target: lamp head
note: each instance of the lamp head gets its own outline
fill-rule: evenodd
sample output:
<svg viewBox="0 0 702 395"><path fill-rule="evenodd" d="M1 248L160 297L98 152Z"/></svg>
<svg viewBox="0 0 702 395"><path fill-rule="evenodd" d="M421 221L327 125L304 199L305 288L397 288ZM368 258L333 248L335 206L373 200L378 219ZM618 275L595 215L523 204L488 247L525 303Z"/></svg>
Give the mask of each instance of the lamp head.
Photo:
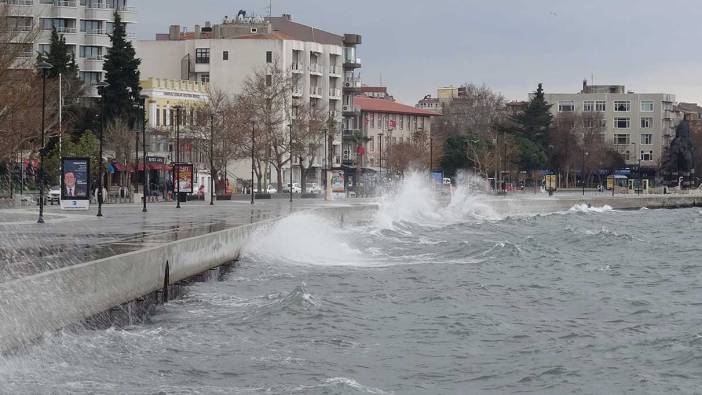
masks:
<svg viewBox="0 0 702 395"><path fill-rule="evenodd" d="M53 65L45 61L43 61L38 64L37 63L37 68L44 71L48 70L53 68Z"/></svg>

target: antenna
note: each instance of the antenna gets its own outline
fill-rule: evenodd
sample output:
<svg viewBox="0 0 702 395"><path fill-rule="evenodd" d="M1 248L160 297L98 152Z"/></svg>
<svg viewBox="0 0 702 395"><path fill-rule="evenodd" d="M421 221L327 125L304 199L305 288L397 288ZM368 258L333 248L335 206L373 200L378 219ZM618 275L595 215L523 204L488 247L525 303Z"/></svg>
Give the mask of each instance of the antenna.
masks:
<svg viewBox="0 0 702 395"><path fill-rule="evenodd" d="M268 11L268 17L271 18L272 16L272 0L269 0L269 3L267 11Z"/></svg>

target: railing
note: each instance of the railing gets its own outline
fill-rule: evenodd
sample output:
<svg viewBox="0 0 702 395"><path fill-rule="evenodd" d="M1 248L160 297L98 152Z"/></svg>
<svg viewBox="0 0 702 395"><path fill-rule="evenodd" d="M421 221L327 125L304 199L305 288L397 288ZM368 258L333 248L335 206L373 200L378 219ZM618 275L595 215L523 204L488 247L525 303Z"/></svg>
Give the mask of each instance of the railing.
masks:
<svg viewBox="0 0 702 395"><path fill-rule="evenodd" d="M89 29L84 31L84 33L88 35L102 35L106 34L106 33L105 29Z"/></svg>
<svg viewBox="0 0 702 395"><path fill-rule="evenodd" d="M77 4L76 1L68 0L55 0L53 3L54 6L61 7L76 7Z"/></svg>
<svg viewBox="0 0 702 395"><path fill-rule="evenodd" d="M294 71L301 71L302 68L300 63L292 63L291 68Z"/></svg>
<svg viewBox="0 0 702 395"><path fill-rule="evenodd" d="M361 87L361 83L360 79L356 78L345 78L344 81L344 87L351 88L359 88Z"/></svg>
<svg viewBox="0 0 702 395"><path fill-rule="evenodd" d="M341 69L336 66L330 66L329 73L330 74L334 75L338 75Z"/></svg>
<svg viewBox="0 0 702 395"><path fill-rule="evenodd" d="M309 71L312 72L317 73L321 73L321 68L319 65L319 64L314 63L309 65Z"/></svg>
<svg viewBox="0 0 702 395"><path fill-rule="evenodd" d="M85 60L90 61L103 61L103 56L101 55L98 55L94 56L90 56L85 58Z"/></svg>
<svg viewBox="0 0 702 395"><path fill-rule="evenodd" d="M340 97L341 95L341 91L342 90L333 88L329 90L329 96L332 97Z"/></svg>
<svg viewBox="0 0 702 395"><path fill-rule="evenodd" d="M76 33L76 28L64 27L56 27L56 31L59 33L67 33L71 34ZM44 30L52 30L50 29L44 28L46 29Z"/></svg>
<svg viewBox="0 0 702 395"><path fill-rule="evenodd" d="M310 95L321 96L321 89L318 87L311 87L310 90Z"/></svg>
<svg viewBox="0 0 702 395"><path fill-rule="evenodd" d="M293 87L292 92L293 96L301 96L303 95L303 91L302 87Z"/></svg>
<svg viewBox="0 0 702 395"><path fill-rule="evenodd" d="M5 1L0 1L0 4L4 3L9 5L24 6L30 6L34 4L33 0L3 0Z"/></svg>
<svg viewBox="0 0 702 395"><path fill-rule="evenodd" d="M14 32L26 32L31 31L33 30L33 26L21 25L19 26L15 26L11 27L11 30Z"/></svg>

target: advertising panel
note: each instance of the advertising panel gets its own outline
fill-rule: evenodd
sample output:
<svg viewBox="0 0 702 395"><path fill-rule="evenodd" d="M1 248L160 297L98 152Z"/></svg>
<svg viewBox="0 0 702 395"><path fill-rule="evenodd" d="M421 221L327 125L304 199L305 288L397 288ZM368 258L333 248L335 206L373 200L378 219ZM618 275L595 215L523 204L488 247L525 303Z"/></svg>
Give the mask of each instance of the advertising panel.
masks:
<svg viewBox="0 0 702 395"><path fill-rule="evenodd" d="M179 164L174 164L174 175L177 180L178 184L174 184L174 192L187 193L193 193L193 164L181 163Z"/></svg>
<svg viewBox="0 0 702 395"><path fill-rule="evenodd" d="M90 196L90 158L81 158L63 157L61 161L61 209L88 209Z"/></svg>

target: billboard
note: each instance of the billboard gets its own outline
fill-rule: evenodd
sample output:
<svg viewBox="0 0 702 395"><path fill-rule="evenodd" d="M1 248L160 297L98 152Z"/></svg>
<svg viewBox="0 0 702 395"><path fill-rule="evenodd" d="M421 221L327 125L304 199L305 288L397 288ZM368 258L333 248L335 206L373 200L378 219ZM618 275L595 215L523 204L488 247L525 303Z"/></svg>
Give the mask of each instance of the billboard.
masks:
<svg viewBox="0 0 702 395"><path fill-rule="evenodd" d="M61 209L85 209L89 208L90 191L90 158L85 158L63 157L61 161Z"/></svg>
<svg viewBox="0 0 702 395"><path fill-rule="evenodd" d="M174 192L189 193L193 193L193 165L185 163L181 163L177 164L174 164L174 177L179 184L174 184Z"/></svg>
<svg viewBox="0 0 702 395"><path fill-rule="evenodd" d="M433 186L437 187L441 187L443 183L443 173L440 171L432 171L431 173L431 177Z"/></svg>
<svg viewBox="0 0 702 395"><path fill-rule="evenodd" d="M344 171L330 171L331 180L330 184L332 189L332 192L337 193L345 193L344 178Z"/></svg>

